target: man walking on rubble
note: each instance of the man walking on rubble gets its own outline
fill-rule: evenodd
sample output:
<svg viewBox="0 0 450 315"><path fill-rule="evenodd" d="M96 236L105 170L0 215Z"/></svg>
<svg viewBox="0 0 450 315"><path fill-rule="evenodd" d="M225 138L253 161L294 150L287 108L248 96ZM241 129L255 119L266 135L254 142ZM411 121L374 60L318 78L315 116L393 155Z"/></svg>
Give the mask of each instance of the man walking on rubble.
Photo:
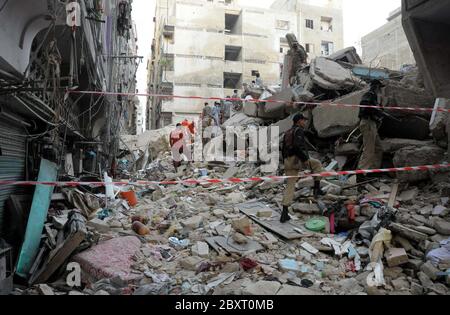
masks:
<svg viewBox="0 0 450 315"><path fill-rule="evenodd" d="M259 88L264 88L263 80L262 79L260 73L258 73L256 74L255 85Z"/></svg>
<svg viewBox="0 0 450 315"><path fill-rule="evenodd" d="M291 219L289 215L288 208L292 205L294 198L296 184L299 179L294 177L299 175L299 171L306 169L311 170L313 174L317 174L323 172L323 167L320 161L310 158L305 138L305 130L308 119L302 114L296 114L293 119L294 126L284 135L282 151L285 171L287 176L292 176L295 178L288 178L287 185L283 200L283 210L281 218L281 223L287 222ZM317 198L324 194L320 188L321 178L315 178L314 187L314 196Z"/></svg>
<svg viewBox="0 0 450 315"><path fill-rule="evenodd" d="M359 162L358 169L363 170L377 169L381 167L383 154L383 151L380 138L378 132L378 125L382 120L384 116L383 111L377 108L360 108L359 118L361 119L360 128L363 138L363 151ZM379 106L378 98L378 94L384 85L378 80L371 81L369 92L363 95L360 105ZM361 175L358 180L362 180Z"/></svg>
<svg viewBox="0 0 450 315"><path fill-rule="evenodd" d="M184 151L185 143L184 129L182 125L183 124L177 124L175 130L170 133L170 144L172 151L173 164L176 172L178 172L178 169L181 165L182 158L181 155Z"/></svg>
<svg viewBox="0 0 450 315"><path fill-rule="evenodd" d="M211 126L212 121L212 109L210 105L209 107L209 103L206 102L202 111L202 120L203 128L207 128L207 127Z"/></svg>

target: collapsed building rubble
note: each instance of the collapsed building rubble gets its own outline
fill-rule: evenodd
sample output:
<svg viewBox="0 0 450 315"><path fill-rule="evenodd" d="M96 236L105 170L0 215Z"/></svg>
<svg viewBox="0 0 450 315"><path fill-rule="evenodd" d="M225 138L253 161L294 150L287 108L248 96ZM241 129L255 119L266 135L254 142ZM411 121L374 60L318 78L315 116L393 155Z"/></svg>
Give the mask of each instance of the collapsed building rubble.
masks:
<svg viewBox="0 0 450 315"><path fill-rule="evenodd" d="M431 171L370 178L358 184L354 176L338 176L326 178L321 184L325 194L319 201L310 196L315 181L306 175L298 181L294 204L290 209L293 220L285 224L280 223L280 208L284 186L282 181L255 181L244 183L191 182L192 179L252 178L266 176L259 163L218 161L185 163L177 170L173 168L168 139L173 126L138 136L123 136L122 141L118 178L156 181L175 180L173 185L116 182L114 186L100 187L94 184L49 191L50 210L41 229L45 232L38 247L38 254L27 272L28 284L16 285L13 294L70 295L185 295L315 295L378 294L449 295L450 275L450 177L447 171ZM301 68L291 80L291 92L250 88L247 92L255 99L286 96L286 104L278 108L281 116L263 117L271 105L256 102L245 104L245 112L234 116L222 127L278 125L282 134L292 126L291 114L302 110L312 118L310 137L311 155L325 163L327 171L355 169L361 147L358 130L358 109L338 109L331 107L292 106L292 101L313 101L358 104L366 88L364 80L353 72L348 64L359 63L352 49L334 56L337 60L318 58L308 66L303 55L293 62ZM428 129L429 116L392 112L394 119L412 119L418 123L405 137L383 137L384 165L405 166L424 165L442 162L447 158L444 149L436 145ZM396 78L389 81L381 96L386 106L412 106L430 107L430 97L416 87L404 86ZM67 282L68 266L75 263L81 267L82 284L69 286ZM389 127L381 126L387 134L396 135ZM427 129L427 136L423 137L421 128ZM302 47L293 46L300 54Z"/></svg>
<svg viewBox="0 0 450 315"><path fill-rule="evenodd" d="M101 295L107 294L144 295L177 294L252 295L279 294L313 295L330 294L449 294L450 260L448 248L450 234L449 175L443 172L441 181L419 183L417 187L407 183L397 184L388 178L372 179L358 186L351 178L330 178L322 183L326 195L320 203L310 197L312 178L301 179L297 186L296 203L292 206L293 221L287 224L279 224L279 206L283 191L282 183L261 182L223 185L182 183L171 186L134 186L140 203L132 207L123 199L110 200L106 207L103 194L82 192L69 188L72 194L97 196L93 205L90 198L79 198L86 208L101 207L86 216L78 212L63 210L49 213L45 246L62 243L64 254L49 255L62 258L41 265L55 266L35 281L36 285L28 289L16 287L14 294ZM231 165L212 162L208 164L196 163L174 177L180 179L201 178L200 168L206 169L210 178L222 178L230 175L242 178L261 175L259 170L245 163ZM79 263L82 269L82 287L69 288L65 283L66 268L61 268L63 261ZM75 205L55 194L52 203L70 209ZM160 157L161 165L173 172L169 155ZM116 192L127 190L132 187L120 186L115 187ZM146 229L135 229L136 222ZM73 241L73 233L81 236ZM70 237L64 241L60 237Z"/></svg>

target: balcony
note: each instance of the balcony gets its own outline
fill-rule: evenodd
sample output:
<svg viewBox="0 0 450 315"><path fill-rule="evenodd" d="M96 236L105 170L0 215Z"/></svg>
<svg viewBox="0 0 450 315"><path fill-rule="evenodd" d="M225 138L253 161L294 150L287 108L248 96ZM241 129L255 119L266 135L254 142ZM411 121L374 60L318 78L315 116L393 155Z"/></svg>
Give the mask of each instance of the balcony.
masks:
<svg viewBox="0 0 450 315"><path fill-rule="evenodd" d="M164 25L163 30L163 36L166 38L173 38L175 30L175 27L172 25Z"/></svg>

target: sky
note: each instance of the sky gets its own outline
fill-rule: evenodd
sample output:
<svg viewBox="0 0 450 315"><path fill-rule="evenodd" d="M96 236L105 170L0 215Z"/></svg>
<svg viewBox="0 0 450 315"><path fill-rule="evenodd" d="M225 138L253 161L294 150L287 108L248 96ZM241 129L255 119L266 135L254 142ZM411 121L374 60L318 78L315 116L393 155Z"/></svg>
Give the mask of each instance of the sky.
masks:
<svg viewBox="0 0 450 315"><path fill-rule="evenodd" d="M345 47L352 46L359 48L361 37L362 37L386 23L386 20L390 12L401 6L401 0L343 0L344 4L344 41ZM138 70L138 90L142 93L146 93L147 69L147 61L151 48L151 44L153 37L153 21L155 5L155 0L133 0L133 18L136 22L138 37L139 55L146 57ZM247 6L262 7L269 7L274 0L241 0L242 4ZM141 105L145 105L145 98L141 98Z"/></svg>

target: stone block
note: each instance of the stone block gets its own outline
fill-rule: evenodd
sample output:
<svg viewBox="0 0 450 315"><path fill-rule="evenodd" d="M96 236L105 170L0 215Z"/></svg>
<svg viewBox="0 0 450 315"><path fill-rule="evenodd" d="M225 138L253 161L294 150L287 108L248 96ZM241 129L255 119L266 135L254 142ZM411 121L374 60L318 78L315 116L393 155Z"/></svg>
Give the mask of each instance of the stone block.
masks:
<svg viewBox="0 0 450 315"><path fill-rule="evenodd" d="M389 267L393 267L402 265L408 263L409 259L405 249L401 248L391 248L387 251L385 256Z"/></svg>

